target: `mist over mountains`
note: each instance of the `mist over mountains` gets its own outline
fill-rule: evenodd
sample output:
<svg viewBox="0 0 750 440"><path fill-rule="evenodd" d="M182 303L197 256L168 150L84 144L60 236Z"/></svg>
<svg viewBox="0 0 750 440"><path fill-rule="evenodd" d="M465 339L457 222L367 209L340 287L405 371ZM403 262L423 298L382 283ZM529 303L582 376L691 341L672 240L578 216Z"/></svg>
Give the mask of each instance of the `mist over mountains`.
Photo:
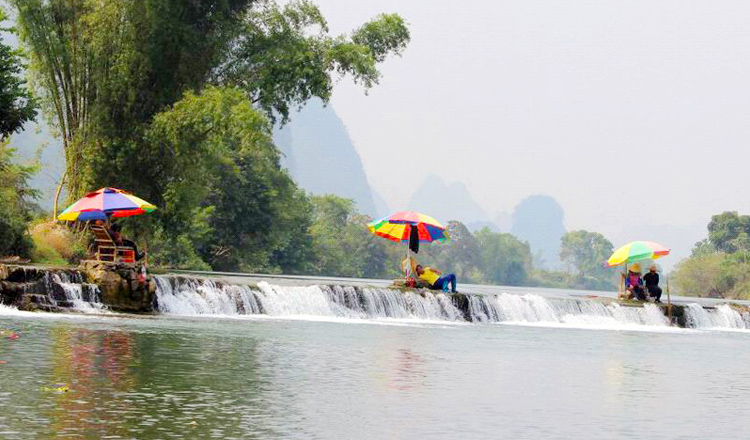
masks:
<svg viewBox="0 0 750 440"><path fill-rule="evenodd" d="M387 203L370 185L361 159L343 123L331 106L324 106L320 100L314 100L298 112L293 114L290 123L274 131L274 139L282 154L282 163L301 187L314 194L333 194L355 200L359 211L376 218L392 213ZM474 231L487 227L496 232L509 232L523 240L528 241L540 267L552 269L560 267L559 254L560 239L565 232L563 208L552 197L538 195L529 197L520 202L512 214L504 212L490 214L477 202L462 182L447 183L435 175L429 175L414 192L406 209L424 212L443 222L458 220ZM25 160L32 160L41 153L41 170L31 181L32 186L41 191L40 204L48 210L51 206L56 185L64 170L64 157L61 144L52 135L47 125L28 124L23 132L13 136L11 143Z"/></svg>
<svg viewBox="0 0 750 440"><path fill-rule="evenodd" d="M447 184L438 176L430 174L414 192L407 206L409 210L413 210L425 213L441 221L458 220L468 226L488 221L488 217L486 213L472 197L465 185L460 182L454 182Z"/></svg>
<svg viewBox="0 0 750 440"><path fill-rule="evenodd" d="M274 141L283 154L282 163L301 187L314 194L333 194L354 200L360 212L375 217L386 214L388 210L387 206L380 196L375 197L368 182L361 159L344 125L332 107L323 105L322 101L316 98L312 100L298 112L291 115L291 122L274 131Z"/></svg>
<svg viewBox="0 0 750 440"><path fill-rule="evenodd" d="M566 232L564 224L564 211L557 201L552 197L544 195L532 195L519 202L514 211L512 218L511 234L529 243L532 251L536 258L538 266L549 269L560 269L562 264L559 258L559 253L561 245L561 239Z"/></svg>

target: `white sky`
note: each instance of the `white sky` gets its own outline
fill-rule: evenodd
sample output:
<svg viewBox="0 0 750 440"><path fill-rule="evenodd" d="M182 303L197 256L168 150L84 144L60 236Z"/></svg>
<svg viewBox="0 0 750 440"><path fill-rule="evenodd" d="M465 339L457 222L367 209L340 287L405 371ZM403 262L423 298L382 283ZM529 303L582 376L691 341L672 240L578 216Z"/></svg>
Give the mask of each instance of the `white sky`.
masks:
<svg viewBox="0 0 750 440"><path fill-rule="evenodd" d="M399 12L409 23L413 38L402 58L391 59L382 67L383 81L366 95L348 80L339 83L331 102L346 125L361 156L371 184L395 210L403 206L428 173L464 182L476 200L489 212L510 211L521 198L537 193L552 195L564 206L567 229L587 229L604 233L616 246L632 239L658 239L674 249L674 264L700 238L711 215L728 209L749 213L750 159L750 1L607 1L469 0L465 1L317 0L334 33L348 31L381 12Z"/></svg>

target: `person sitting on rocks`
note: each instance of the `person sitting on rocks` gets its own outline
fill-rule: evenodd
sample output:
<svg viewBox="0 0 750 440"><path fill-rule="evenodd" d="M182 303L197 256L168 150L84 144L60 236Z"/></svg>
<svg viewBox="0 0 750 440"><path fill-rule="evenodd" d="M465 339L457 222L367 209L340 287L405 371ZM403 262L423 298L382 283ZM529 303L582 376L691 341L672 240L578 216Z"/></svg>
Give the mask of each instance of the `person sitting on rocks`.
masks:
<svg viewBox="0 0 750 440"><path fill-rule="evenodd" d="M640 267L638 264L634 264L630 269L628 274L626 278L626 289L627 293L626 298L629 299L637 298L637 299L642 301L646 299L645 291L643 287L643 281L640 275Z"/></svg>
<svg viewBox="0 0 750 440"><path fill-rule="evenodd" d="M645 283L645 287L649 295L655 298L655 303L661 303L660 299L662 294L662 290L659 286L659 276L656 265L651 265L648 273L643 276L643 279Z"/></svg>
<svg viewBox="0 0 750 440"><path fill-rule="evenodd" d="M416 265L416 272L420 280L427 282L430 290L441 290L446 293L450 290L448 290L449 284L451 288L450 293L456 293L456 278L455 274L450 274L446 276L441 276L443 272L429 267L424 267L421 265Z"/></svg>

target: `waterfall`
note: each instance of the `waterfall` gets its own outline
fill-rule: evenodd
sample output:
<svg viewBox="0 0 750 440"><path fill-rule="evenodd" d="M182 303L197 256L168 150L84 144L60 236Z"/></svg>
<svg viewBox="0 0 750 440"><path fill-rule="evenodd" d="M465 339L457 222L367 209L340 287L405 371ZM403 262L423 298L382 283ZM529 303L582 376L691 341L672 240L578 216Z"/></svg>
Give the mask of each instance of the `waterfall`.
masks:
<svg viewBox="0 0 750 440"><path fill-rule="evenodd" d="M99 313L107 309L101 302L99 287L95 284L86 283L82 274L78 272L61 272L57 273L51 273L51 277L47 280L50 286L50 297L55 303L63 307L69 307L85 313ZM59 295L55 295L54 285L60 286L64 297L60 299Z"/></svg>
<svg viewBox="0 0 750 440"><path fill-rule="evenodd" d="M368 287L314 285L310 286L280 286L262 282L256 287L249 286L218 284L210 280L159 277L155 277L157 288L157 305L160 312L168 314L187 315L213 314L220 315L252 315L263 314L273 316L321 316L365 319L392 318L455 321L463 321L464 315L445 294L428 292L421 294L414 292L402 292L392 289Z"/></svg>
<svg viewBox="0 0 750 440"><path fill-rule="evenodd" d="M262 282L257 285L235 285L211 280L182 277L155 276L157 309L160 313L179 315L250 315L320 317L356 319L411 319L432 321L494 323L619 330L658 329L665 332L669 327L669 322L660 306L651 303L635 306L623 305L615 301L572 298L551 298L529 293L524 295L504 293L493 295L470 294L453 296L429 291L403 291L391 288L337 285L284 286ZM684 326L697 329L750 329L750 313L740 311L728 305L720 305L713 309L705 309L697 304L688 304L684 306Z"/></svg>
<svg viewBox="0 0 750 440"><path fill-rule="evenodd" d="M717 306L715 309L705 309L697 303L686 304L685 310L686 322L689 327L700 329L718 329L725 330L746 329L750 328L750 315L746 312L740 312L730 306L725 304Z"/></svg>
<svg viewBox="0 0 750 440"><path fill-rule="evenodd" d="M626 325L667 326L668 320L658 307L652 304L646 304L642 307L626 307L614 302L608 303L589 300L547 298L534 294L516 295L505 293L493 296L473 295L469 297L469 311L473 322L534 323L563 324L575 326L609 327L616 328Z"/></svg>
<svg viewBox="0 0 750 440"><path fill-rule="evenodd" d="M442 293L403 291L387 288L334 285L284 286L262 282L255 286L223 284L208 280L174 277L155 277L157 288L157 307L161 313L181 315L247 315L335 317L359 319L377 319L388 318L462 322L466 321L529 324L540 323L584 327L625 328L636 326L668 326L667 319L658 307L648 303L642 307L626 307L618 304L589 300L546 298L535 294L465 295L466 301L462 305L460 299Z"/></svg>

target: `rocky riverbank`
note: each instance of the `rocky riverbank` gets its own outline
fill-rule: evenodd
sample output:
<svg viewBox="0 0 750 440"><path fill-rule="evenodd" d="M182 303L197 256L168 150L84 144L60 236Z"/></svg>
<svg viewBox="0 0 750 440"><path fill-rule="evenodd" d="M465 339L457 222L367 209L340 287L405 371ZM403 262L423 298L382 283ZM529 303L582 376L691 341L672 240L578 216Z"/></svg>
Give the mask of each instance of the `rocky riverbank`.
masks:
<svg viewBox="0 0 750 440"><path fill-rule="evenodd" d="M76 268L47 267L0 264L0 300L3 304L30 311L67 311L74 308L76 301L102 304L112 311L131 313L149 313L153 311L154 295L157 288L151 277L143 274L141 266L85 260Z"/></svg>

